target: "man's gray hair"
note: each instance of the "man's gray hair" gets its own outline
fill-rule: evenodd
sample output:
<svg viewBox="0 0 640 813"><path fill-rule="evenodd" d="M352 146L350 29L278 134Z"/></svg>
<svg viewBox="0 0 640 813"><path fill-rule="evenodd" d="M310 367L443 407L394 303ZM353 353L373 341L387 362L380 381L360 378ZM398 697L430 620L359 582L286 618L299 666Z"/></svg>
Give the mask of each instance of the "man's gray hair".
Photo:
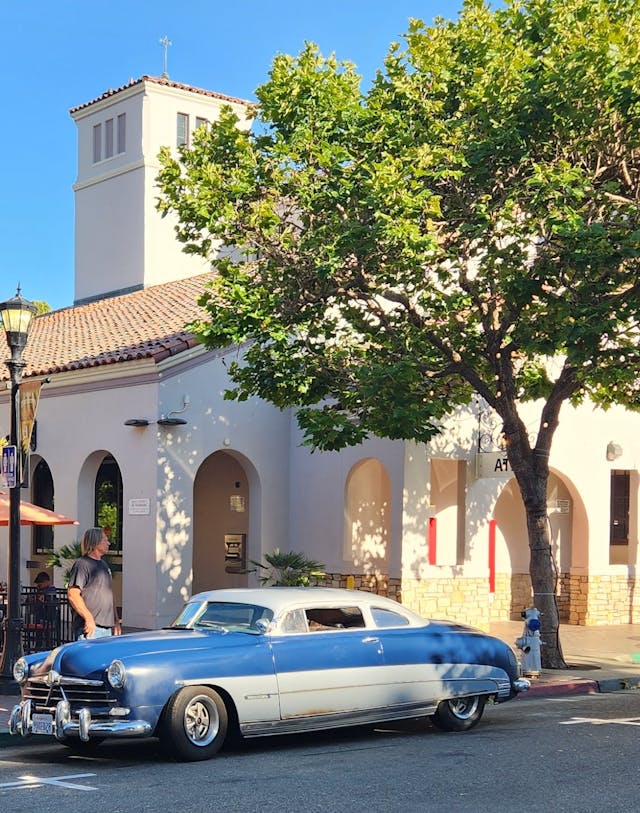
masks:
<svg viewBox="0 0 640 813"><path fill-rule="evenodd" d="M100 527L96 527L85 530L81 544L81 549L82 555L88 555L96 548L101 541L104 535L104 530Z"/></svg>

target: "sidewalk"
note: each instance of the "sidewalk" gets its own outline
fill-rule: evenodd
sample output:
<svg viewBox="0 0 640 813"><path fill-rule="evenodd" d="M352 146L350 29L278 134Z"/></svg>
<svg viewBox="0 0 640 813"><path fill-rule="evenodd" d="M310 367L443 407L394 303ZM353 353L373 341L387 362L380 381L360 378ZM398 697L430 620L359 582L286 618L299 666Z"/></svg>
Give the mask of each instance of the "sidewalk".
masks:
<svg viewBox="0 0 640 813"><path fill-rule="evenodd" d="M630 689L640 689L640 625L627 624L592 627L561 625L560 639L565 659L570 668L566 670L543 670L537 679L533 679L531 689L519 697L523 698L608 692ZM13 706L18 700L18 695L0 695L0 747L27 741L8 735L8 717ZM523 621L505 621L492 624L490 633L505 641L517 652L515 641L523 632Z"/></svg>

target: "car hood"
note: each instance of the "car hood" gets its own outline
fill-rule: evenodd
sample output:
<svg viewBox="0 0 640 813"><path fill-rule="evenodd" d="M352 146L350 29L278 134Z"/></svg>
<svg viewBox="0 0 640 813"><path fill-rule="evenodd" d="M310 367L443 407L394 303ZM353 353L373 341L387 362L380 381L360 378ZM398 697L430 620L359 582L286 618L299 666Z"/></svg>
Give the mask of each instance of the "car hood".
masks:
<svg viewBox="0 0 640 813"><path fill-rule="evenodd" d="M34 667L32 675L43 674L53 669L63 675L83 677L100 676L113 660L118 659L128 663L134 663L138 658L151 656L172 657L189 652L194 653L205 650L209 652L213 650L226 654L230 649L255 645L257 639L263 637L245 633L186 629L167 629L107 637L93 640L83 640L67 644L50 652L42 663Z"/></svg>

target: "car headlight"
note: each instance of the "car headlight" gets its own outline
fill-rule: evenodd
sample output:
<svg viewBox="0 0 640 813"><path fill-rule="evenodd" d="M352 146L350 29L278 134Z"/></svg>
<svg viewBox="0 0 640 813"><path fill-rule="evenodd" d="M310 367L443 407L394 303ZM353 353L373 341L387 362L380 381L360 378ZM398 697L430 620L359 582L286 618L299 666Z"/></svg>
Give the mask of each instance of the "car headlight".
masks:
<svg viewBox="0 0 640 813"><path fill-rule="evenodd" d="M126 670L125 666L121 660L115 659L117 660L112 661L107 670L107 678L110 685L114 688L121 688L124 686L126 678Z"/></svg>
<svg viewBox="0 0 640 813"><path fill-rule="evenodd" d="M22 657L15 662L13 669L13 674L14 678L18 684L23 685L26 681L28 677L29 669L28 665L25 659Z"/></svg>

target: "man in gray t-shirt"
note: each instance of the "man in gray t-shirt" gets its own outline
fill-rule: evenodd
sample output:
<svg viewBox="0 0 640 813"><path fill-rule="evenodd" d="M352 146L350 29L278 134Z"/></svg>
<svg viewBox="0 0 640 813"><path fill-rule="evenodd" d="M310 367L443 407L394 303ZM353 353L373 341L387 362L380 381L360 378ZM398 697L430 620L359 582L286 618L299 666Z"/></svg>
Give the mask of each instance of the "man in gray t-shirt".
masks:
<svg viewBox="0 0 640 813"><path fill-rule="evenodd" d="M71 570L67 593L73 613L73 631L76 639L101 637L121 634L120 620L117 615L114 604L111 571L102 558L109 550L109 541L102 528L91 528L85 532L81 547L83 555L74 562Z"/></svg>

